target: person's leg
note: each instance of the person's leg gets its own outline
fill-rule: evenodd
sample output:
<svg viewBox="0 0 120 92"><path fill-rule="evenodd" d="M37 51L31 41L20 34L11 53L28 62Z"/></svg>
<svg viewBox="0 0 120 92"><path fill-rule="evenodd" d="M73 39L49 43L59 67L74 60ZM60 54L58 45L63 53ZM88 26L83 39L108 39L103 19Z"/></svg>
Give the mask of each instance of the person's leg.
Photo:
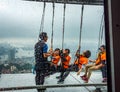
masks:
<svg viewBox="0 0 120 92"><path fill-rule="evenodd" d="M107 79L107 63L105 66L105 76Z"/></svg>
<svg viewBox="0 0 120 92"><path fill-rule="evenodd" d="M88 69L91 67L96 66L93 64L89 64L87 66L86 64L85 70L85 74L82 76L81 77L83 80L85 76L86 78L88 71Z"/></svg>
<svg viewBox="0 0 120 92"><path fill-rule="evenodd" d="M86 78L84 79L86 83L88 82L92 73L92 71L100 69L100 65L96 65L98 66L93 66L88 69L88 73Z"/></svg>
<svg viewBox="0 0 120 92"><path fill-rule="evenodd" d="M38 71L36 71L36 74L35 79L36 85L40 85L40 72Z"/></svg>
<svg viewBox="0 0 120 92"><path fill-rule="evenodd" d="M67 79L66 78L69 74L71 70L75 69L77 66L71 65L71 67L67 69L66 70L63 76L63 79Z"/></svg>
<svg viewBox="0 0 120 92"><path fill-rule="evenodd" d="M60 73L60 75L55 77L58 79L60 79L61 74L63 70L63 66L60 64L59 68L57 67Z"/></svg>
<svg viewBox="0 0 120 92"><path fill-rule="evenodd" d="M58 81L58 83L64 82L64 76L63 78L65 71L66 73L66 69L63 69L61 73L60 78Z"/></svg>
<svg viewBox="0 0 120 92"><path fill-rule="evenodd" d="M56 73L56 69L57 70L55 65L53 63L50 68L50 74L52 74Z"/></svg>
<svg viewBox="0 0 120 92"><path fill-rule="evenodd" d="M58 79L59 79L63 76L64 72L64 68L62 66L60 70L60 75L55 77L57 78Z"/></svg>
<svg viewBox="0 0 120 92"><path fill-rule="evenodd" d="M97 66L92 66L94 67L90 67L88 70L88 72L87 79L89 80L93 70L97 70L96 69L95 67Z"/></svg>
<svg viewBox="0 0 120 92"><path fill-rule="evenodd" d="M102 82L107 82L107 65L105 65L102 67L101 68L103 80Z"/></svg>
<svg viewBox="0 0 120 92"><path fill-rule="evenodd" d="M45 74L43 72L40 76L40 85L43 85L45 80Z"/></svg>
<svg viewBox="0 0 120 92"><path fill-rule="evenodd" d="M104 68L102 67L101 66L102 78L104 78Z"/></svg>
<svg viewBox="0 0 120 92"><path fill-rule="evenodd" d="M44 83L44 78L45 80L44 74L40 71L36 71L36 78L35 76L36 85L43 85ZM39 92L44 92L44 90L38 89L36 90Z"/></svg>

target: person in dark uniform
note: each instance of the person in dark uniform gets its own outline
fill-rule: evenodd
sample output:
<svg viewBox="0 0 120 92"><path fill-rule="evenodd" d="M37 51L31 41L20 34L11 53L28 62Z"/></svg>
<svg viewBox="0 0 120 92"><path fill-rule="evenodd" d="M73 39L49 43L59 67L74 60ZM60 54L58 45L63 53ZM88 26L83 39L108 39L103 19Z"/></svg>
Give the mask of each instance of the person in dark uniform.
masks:
<svg viewBox="0 0 120 92"><path fill-rule="evenodd" d="M45 32L41 32L39 36L40 40L36 43L34 48L35 52L34 55L35 53L35 64L36 62L35 67L36 74L35 79L36 85L43 85L44 84L45 76L49 69L50 64L49 63L47 59L47 57L51 55L52 54L52 50L49 50L49 52L47 52L48 48L48 45L44 42L47 42L48 38L47 33ZM38 88L38 92L42 92L39 90Z"/></svg>

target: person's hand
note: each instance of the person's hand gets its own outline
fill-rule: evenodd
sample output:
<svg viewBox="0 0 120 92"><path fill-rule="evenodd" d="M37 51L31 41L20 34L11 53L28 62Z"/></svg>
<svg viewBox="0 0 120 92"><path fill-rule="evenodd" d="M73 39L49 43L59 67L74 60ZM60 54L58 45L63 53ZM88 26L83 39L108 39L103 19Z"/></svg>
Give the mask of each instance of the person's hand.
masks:
<svg viewBox="0 0 120 92"><path fill-rule="evenodd" d="M49 52L52 56L53 52L53 50L54 49L50 48Z"/></svg>
<svg viewBox="0 0 120 92"><path fill-rule="evenodd" d="M48 50L51 52L53 52L53 49L51 48Z"/></svg>

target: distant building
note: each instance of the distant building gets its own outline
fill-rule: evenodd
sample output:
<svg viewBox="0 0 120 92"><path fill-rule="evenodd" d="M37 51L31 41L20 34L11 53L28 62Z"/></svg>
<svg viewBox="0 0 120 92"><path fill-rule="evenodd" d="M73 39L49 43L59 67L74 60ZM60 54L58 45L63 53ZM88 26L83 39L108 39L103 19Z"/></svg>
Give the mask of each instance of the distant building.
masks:
<svg viewBox="0 0 120 92"><path fill-rule="evenodd" d="M0 64L6 63L4 62L8 60L8 55L3 55L1 56L0 57Z"/></svg>

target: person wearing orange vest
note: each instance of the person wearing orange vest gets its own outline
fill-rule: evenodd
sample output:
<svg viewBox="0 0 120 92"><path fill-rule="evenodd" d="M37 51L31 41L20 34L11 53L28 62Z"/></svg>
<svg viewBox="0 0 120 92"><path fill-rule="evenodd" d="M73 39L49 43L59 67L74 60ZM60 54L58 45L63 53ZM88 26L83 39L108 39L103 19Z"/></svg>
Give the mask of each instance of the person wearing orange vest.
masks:
<svg viewBox="0 0 120 92"><path fill-rule="evenodd" d="M75 69L79 70L78 71L77 75L78 73L79 75L82 68L82 65L85 64L89 63L88 62L88 58L91 56L91 52L88 50L87 50L83 52L84 53L80 55L78 52L76 54L77 58L74 63L73 65L72 65L68 68L67 69L64 75L61 79L63 82L68 75L69 75L70 71L74 70Z"/></svg>
<svg viewBox="0 0 120 92"><path fill-rule="evenodd" d="M103 79L102 82L107 82L107 67L106 54L106 48L103 44L100 49L102 51L101 62L103 66L101 67L102 75Z"/></svg>
<svg viewBox="0 0 120 92"><path fill-rule="evenodd" d="M58 78L59 78L58 83L60 83L64 81L64 78L63 77L66 71L69 67L69 65L71 58L69 55L70 54L70 50L69 49L65 49L65 51L64 49L60 56L61 58L61 66L62 64L61 68L61 72L60 76L55 77Z"/></svg>
<svg viewBox="0 0 120 92"><path fill-rule="evenodd" d="M91 52L89 50L85 50L87 51L84 51L82 55L76 54L77 58L77 59L74 64L77 65L78 69L79 69L77 73L78 76L82 70L82 66L85 65L87 65L89 60L87 59L91 56Z"/></svg>
<svg viewBox="0 0 120 92"><path fill-rule="evenodd" d="M101 45L99 49L100 51L98 54L98 56L96 60L91 60L89 61L94 62L94 64L90 64L85 67L85 74L82 76L80 77L86 82L84 83L88 83L89 80L91 75L92 71L100 69L102 70L102 75L103 77L107 77L107 69L105 69L106 67L106 63L105 65L106 61L106 53L105 46L103 45ZM103 82L107 80L105 78ZM103 67L104 67L104 68L103 69Z"/></svg>
<svg viewBox="0 0 120 92"><path fill-rule="evenodd" d="M56 72L57 71L58 63L60 60L60 49L58 48L57 47L54 51L52 56L51 67L52 74Z"/></svg>

